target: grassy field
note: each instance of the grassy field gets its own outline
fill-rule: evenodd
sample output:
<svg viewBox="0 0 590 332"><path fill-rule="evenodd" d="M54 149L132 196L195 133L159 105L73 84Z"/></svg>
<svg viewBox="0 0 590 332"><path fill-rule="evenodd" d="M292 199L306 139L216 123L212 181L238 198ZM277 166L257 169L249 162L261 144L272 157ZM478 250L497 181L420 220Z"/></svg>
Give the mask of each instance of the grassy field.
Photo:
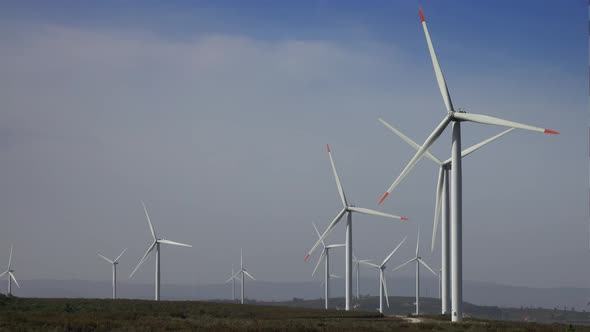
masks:
<svg viewBox="0 0 590 332"><path fill-rule="evenodd" d="M257 305L245 305L221 303L185 301L167 301L157 302L141 300L63 299L37 299L0 297L0 331L244 331L541 331L590 331L590 327L556 324L547 324L469 320L464 323L452 325L436 316L426 317L422 323L411 323L400 317L383 317L379 314L366 312L349 312L334 310Z"/></svg>
<svg viewBox="0 0 590 332"><path fill-rule="evenodd" d="M525 321L532 322L590 325L590 312L559 309L533 308L507 308L503 307L475 305L464 301L464 313L466 317L471 317L480 319L493 320ZM414 304L415 298L411 297L392 296L390 299L390 307L385 307L385 315L400 315L404 316L414 312L415 308ZM311 308L324 308L324 301L321 299L307 300L295 299L290 301L260 303L284 306L291 306ZM353 299L353 304L356 309L366 311L372 312L376 311L379 304L377 296L365 296L360 299ZM432 298L423 297L420 306L421 313L434 317L440 313L440 300ZM340 297L331 299L331 306L344 308L344 298Z"/></svg>

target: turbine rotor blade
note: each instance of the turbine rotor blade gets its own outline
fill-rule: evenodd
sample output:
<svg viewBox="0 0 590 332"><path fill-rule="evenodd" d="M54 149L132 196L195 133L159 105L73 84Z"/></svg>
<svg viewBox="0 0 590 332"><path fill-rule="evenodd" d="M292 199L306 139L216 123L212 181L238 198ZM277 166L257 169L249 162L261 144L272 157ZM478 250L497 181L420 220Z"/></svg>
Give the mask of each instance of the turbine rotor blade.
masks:
<svg viewBox="0 0 590 332"><path fill-rule="evenodd" d="M127 249L126 247L121 253L114 261L115 262L117 262L126 251Z"/></svg>
<svg viewBox="0 0 590 332"><path fill-rule="evenodd" d="M257 280L255 278L246 271L245 270L243 271L245 275L246 275L253 280Z"/></svg>
<svg viewBox="0 0 590 332"><path fill-rule="evenodd" d="M313 228L314 226L315 231L318 236L318 238L321 238L321 235L318 230L314 222L312 222ZM326 248L325 242L322 240L321 242L324 248Z"/></svg>
<svg viewBox="0 0 590 332"><path fill-rule="evenodd" d="M341 276L333 274L330 274L331 279L332 278L337 278L335 279L343 278Z"/></svg>
<svg viewBox="0 0 590 332"><path fill-rule="evenodd" d="M332 169L336 182L336 183L340 197L344 207L348 206L347 200L346 199L345 194L335 167L335 164L332 157L331 150L329 145L327 145L327 149Z"/></svg>
<svg viewBox="0 0 590 332"><path fill-rule="evenodd" d="M4 272L0 274L0 278L1 277L8 273L10 271L8 270L4 271Z"/></svg>
<svg viewBox="0 0 590 332"><path fill-rule="evenodd" d="M347 209L343 208L334 219L318 240L307 254L304 260L307 261L307 260L315 250L320 243L322 243L322 242L329 233L331 231L344 215L347 211Z"/></svg>
<svg viewBox="0 0 590 332"><path fill-rule="evenodd" d="M376 268L380 268L380 266L370 262L363 261L359 261L360 264L364 264L364 265Z"/></svg>
<svg viewBox="0 0 590 332"><path fill-rule="evenodd" d="M8 265L8 270L10 270L11 264L12 255L13 251L13 245L11 245L10 250L9 260Z"/></svg>
<svg viewBox="0 0 590 332"><path fill-rule="evenodd" d="M326 249L324 249L321 254L319 258L318 259L317 263L312 273L312 276L314 276L316 271L318 268L326 253Z"/></svg>
<svg viewBox="0 0 590 332"><path fill-rule="evenodd" d="M392 270L392 272L399 269L412 262L416 260L416 258L413 258L404 263L398 266Z"/></svg>
<svg viewBox="0 0 590 332"><path fill-rule="evenodd" d="M152 224L146 207L142 199L141 203L143 207L148 223L150 230L154 240L157 240L156 234L155 232Z"/></svg>
<svg viewBox="0 0 590 332"><path fill-rule="evenodd" d="M417 241L416 248L416 257L420 256L419 255L419 249L420 233L420 229L418 229Z"/></svg>
<svg viewBox="0 0 590 332"><path fill-rule="evenodd" d="M388 294L386 278L383 272L383 275L381 279L383 284L384 291L387 305L389 309L390 304L389 303L389 298Z"/></svg>
<svg viewBox="0 0 590 332"><path fill-rule="evenodd" d="M351 211L364 214L379 216L385 217L393 219L396 219L404 221L409 220L408 218L390 214L365 208L357 207L348 207L348 210Z"/></svg>
<svg viewBox="0 0 590 332"><path fill-rule="evenodd" d="M472 113L465 113L455 112L453 115L454 118L461 121L467 121L479 123L484 124L502 126L533 131L550 134L559 134L558 132L548 129L532 126L511 121L501 119L485 115L476 114Z"/></svg>
<svg viewBox="0 0 590 332"><path fill-rule="evenodd" d="M334 245L330 245L326 246L327 249L331 249L340 247L344 247L347 245L345 244L332 244Z"/></svg>
<svg viewBox="0 0 590 332"><path fill-rule="evenodd" d="M421 9L419 9L419 12L427 43L432 62L434 69L439 89L444 101L447 111L454 111L454 110L448 88L434 49L429 33L423 13Z"/></svg>
<svg viewBox="0 0 590 332"><path fill-rule="evenodd" d="M382 119L380 117L378 120L385 126L393 132L408 144L416 150L419 150L421 146L411 139L405 135L400 131ZM423 155L428 158L434 162L438 165L442 163L440 159L439 159L429 152L428 151Z"/></svg>
<svg viewBox="0 0 590 332"><path fill-rule="evenodd" d="M103 259L112 264L115 262L111 260L100 254L97 255L99 256Z"/></svg>
<svg viewBox="0 0 590 332"><path fill-rule="evenodd" d="M154 241L148 248L148 249L138 264L132 272L129 277L130 278L132 277L142 263L144 262L147 257L155 247L157 243L157 241Z"/></svg>
<svg viewBox="0 0 590 332"><path fill-rule="evenodd" d="M430 148L442 133L451 120L451 116L447 115L429 136L421 147L412 158L400 174L382 197L378 203L381 204L387 197L391 192L411 170L419 160Z"/></svg>
<svg viewBox="0 0 590 332"><path fill-rule="evenodd" d="M440 218L441 206L443 186L444 176L445 169L442 165L439 169L439 173L437 183L435 207L433 226L431 245L431 252L433 251L435 246L436 238L438 223Z"/></svg>
<svg viewBox="0 0 590 332"><path fill-rule="evenodd" d="M481 142L470 147L462 151L461 156L462 159L485 145L497 139L514 130L516 128L510 128L506 130ZM451 163L451 158L449 158L443 163L447 164Z"/></svg>
<svg viewBox="0 0 590 332"><path fill-rule="evenodd" d="M9 272L9 277L12 278L13 282L14 281L18 288L20 288L20 286L17 281L12 272Z"/></svg>
<svg viewBox="0 0 590 332"><path fill-rule="evenodd" d="M367 262L371 262L372 260L373 259L368 259L362 260L354 259L353 261L358 263Z"/></svg>
<svg viewBox="0 0 590 332"><path fill-rule="evenodd" d="M418 262L419 262L427 268L431 272L436 276L437 276L437 273L429 266L428 265L428 264L421 259L420 258L416 260L418 260Z"/></svg>
<svg viewBox="0 0 590 332"><path fill-rule="evenodd" d="M382 266L386 265L387 263L393 255L401 246L405 241L407 237L404 237L403 239L395 248L384 260L381 265Z"/></svg>
<svg viewBox="0 0 590 332"><path fill-rule="evenodd" d="M192 245L186 244L181 243L164 239L157 240L158 243L168 244L171 245L187 247L192 247Z"/></svg>
<svg viewBox="0 0 590 332"><path fill-rule="evenodd" d="M241 270L237 272L233 275L232 276L229 280L236 278L240 279L238 278L240 277L236 277L243 271Z"/></svg>

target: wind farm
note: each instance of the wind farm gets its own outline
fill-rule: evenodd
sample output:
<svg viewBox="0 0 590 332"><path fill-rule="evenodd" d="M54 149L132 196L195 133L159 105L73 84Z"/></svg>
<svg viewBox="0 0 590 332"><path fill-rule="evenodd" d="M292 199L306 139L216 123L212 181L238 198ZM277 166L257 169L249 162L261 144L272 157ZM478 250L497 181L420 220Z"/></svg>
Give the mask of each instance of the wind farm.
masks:
<svg viewBox="0 0 590 332"><path fill-rule="evenodd" d="M248 331L590 331L590 268L583 263L588 254L588 202L583 152L588 142L578 112L587 108L587 88L586 48L578 46L579 26L587 26L588 5L551 0L542 6L530 0L489 4L460 0L452 3L356 2L231 3L210 1L133 5L112 0L84 5L57 2L0 4L6 34L0 43L1 97L5 104L0 136L3 165L0 209L3 213L0 254L5 259L0 274L0 330L160 331L165 330Z"/></svg>

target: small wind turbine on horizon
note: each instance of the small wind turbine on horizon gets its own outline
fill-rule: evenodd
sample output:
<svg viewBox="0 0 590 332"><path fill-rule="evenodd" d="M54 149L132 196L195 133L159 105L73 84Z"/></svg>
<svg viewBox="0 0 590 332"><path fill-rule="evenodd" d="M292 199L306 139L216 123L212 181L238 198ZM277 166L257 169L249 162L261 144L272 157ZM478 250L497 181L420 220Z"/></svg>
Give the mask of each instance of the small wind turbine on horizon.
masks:
<svg viewBox="0 0 590 332"><path fill-rule="evenodd" d="M111 264L112 264L112 299L117 299L117 287L116 283L117 277L117 269L118 261L127 249L126 247L115 260L111 260L104 256L99 253L98 256L100 257Z"/></svg>
<svg viewBox="0 0 590 332"><path fill-rule="evenodd" d="M326 245L323 240L321 241L323 248L324 248L312 273L312 276L314 276L316 271L318 268L323 258L325 261L325 271L324 280L321 284L325 286L324 292L325 302L325 309L329 309L330 287L330 277L334 275L330 275L330 258L329 254L331 249L345 246L345 244L340 244ZM312 223L313 227L319 239L321 236L315 224L315 223Z"/></svg>
<svg viewBox="0 0 590 332"><path fill-rule="evenodd" d="M356 207L348 203L342 186L336 170L329 145L327 145L327 150L335 179L338 191L344 208L339 212L312 248L308 252L304 260L306 261L319 245L332 230L345 214L347 214L346 230L345 269L345 310L351 310L352 286L352 267L353 263L352 250L352 214L353 212L383 217L405 221L409 219L406 218L365 208Z"/></svg>
<svg viewBox="0 0 590 332"><path fill-rule="evenodd" d="M15 271L11 268L12 266L12 261L13 245L11 245L9 259L7 270L3 272L0 276L1 277L7 274L8 274L8 282L7 295L10 296L12 295L12 282L13 280L19 289L20 287L14 275Z"/></svg>
<svg viewBox="0 0 590 332"><path fill-rule="evenodd" d="M234 266L232 263L232 268L231 277L228 279L227 279L225 283L229 283L231 280L232 284L232 299L235 303L236 298L235 295L235 280L241 281L241 280L234 272Z"/></svg>
<svg viewBox="0 0 590 332"><path fill-rule="evenodd" d="M357 300L360 299L360 264L364 262L369 262L373 261L369 259L359 260L356 257L353 252L353 261L354 265L353 270L356 270L356 296Z"/></svg>
<svg viewBox="0 0 590 332"><path fill-rule="evenodd" d="M401 268L410 263L415 262L416 264L416 281L415 288L416 286L415 293L415 316L419 315L419 308L420 286L420 264L424 265L426 268L436 276L437 276L436 272L424 261L422 259L419 255L419 247L420 231L418 231L416 250L415 257L400 265L392 270L393 271L397 270Z"/></svg>
<svg viewBox="0 0 590 332"><path fill-rule="evenodd" d="M387 289L386 278L385 273L386 265L393 255L405 241L406 236L384 260L380 265L378 265L364 261L359 262L371 267L377 268L379 271L379 312L383 314L383 300L384 294L387 304L388 309L389 307L389 297Z"/></svg>
<svg viewBox="0 0 590 332"><path fill-rule="evenodd" d="M433 252L436 239L437 227L439 219L441 219L441 285L440 289L441 305L441 310L442 314L447 314L450 309L450 275L449 266L450 259L449 216L450 212L449 205L449 175L452 165L452 158L442 161L427 150L423 155L439 166L439 172L436 190L436 195L431 250ZM503 136L515 128L510 128L506 130L466 149L461 152L461 158L465 157L487 144ZM384 120L379 118L380 122L399 137L405 142L416 150L420 150L421 146Z"/></svg>
<svg viewBox="0 0 590 332"><path fill-rule="evenodd" d="M464 112L460 109L456 110L453 106L448 88L433 46L422 10L419 9L420 18L426 39L439 89L444 101L447 113L441 122L428 137L417 152L410 160L407 165L381 198L377 204L382 203L392 191L409 172L423 155L427 152L452 121L452 145L451 196L451 281L452 285L451 310L451 318L453 322L461 321L463 313L462 281L462 176L461 153L461 122L470 122L529 130L549 134L560 134L553 130L532 126L484 115Z"/></svg>
<svg viewBox="0 0 590 332"><path fill-rule="evenodd" d="M241 278L238 280L241 280L241 304L244 304L245 284L245 276L247 276L253 280L253 281L257 280L245 270L243 262L243 252L241 248L240 255L240 270L233 275L232 278L238 276L236 275L241 274Z"/></svg>
<svg viewBox="0 0 590 332"><path fill-rule="evenodd" d="M138 269L155 248L156 253L155 268L155 300L158 301L160 300L160 244L168 244L178 246L188 247L192 247L192 245L185 244L164 239L157 238L155 231L152 224L146 207L143 201L141 201L148 223L153 240L152 244L148 248L145 254L130 275L129 278L131 278Z"/></svg>

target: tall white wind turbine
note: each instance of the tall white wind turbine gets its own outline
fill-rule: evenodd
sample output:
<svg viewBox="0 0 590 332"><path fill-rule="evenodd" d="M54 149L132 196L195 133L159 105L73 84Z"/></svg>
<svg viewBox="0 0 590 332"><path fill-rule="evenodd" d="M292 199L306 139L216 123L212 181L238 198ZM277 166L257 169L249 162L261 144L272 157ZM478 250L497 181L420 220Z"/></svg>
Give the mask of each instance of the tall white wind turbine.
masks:
<svg viewBox="0 0 590 332"><path fill-rule="evenodd" d="M12 268L12 264L11 266L12 260L13 247L11 244L11 246L8 265L7 270L3 272L0 276L1 277L7 274L8 284L7 295L10 296L12 295L12 280L16 284L19 289L20 287L14 275L14 271Z"/></svg>
<svg viewBox="0 0 590 332"><path fill-rule="evenodd" d="M393 255L405 241L406 239L405 237L395 248L384 260L380 265L377 265L366 261L361 263L378 269L379 271L379 312L383 314L383 297L385 297L387 304L388 309L389 307L389 297L387 289L386 278L385 273L386 265Z"/></svg>
<svg viewBox="0 0 590 332"><path fill-rule="evenodd" d="M346 264L345 271L345 310L351 310L352 284L352 214L353 212L384 217L404 221L409 219L407 218L381 212L365 208L356 207L348 203L342 186L338 176L332 156L330 146L327 144L327 149L338 191L344 208L339 212L315 244L307 254L305 258L306 261L318 246L342 218L347 213L346 232L346 239L345 260Z"/></svg>
<svg viewBox="0 0 590 332"><path fill-rule="evenodd" d="M236 280L241 281L240 277L237 276L234 271L234 267L232 263L232 269L231 276L230 278L226 280L226 283L232 282L232 300L234 301L236 300L235 291L235 282Z"/></svg>
<svg viewBox="0 0 590 332"><path fill-rule="evenodd" d="M432 44L423 13L419 8L420 16L437 81L446 109L447 113L441 122L428 137L400 174L382 197L378 204L382 203L392 191L408 173L440 136L447 126L452 122L452 150L451 191L451 270L452 295L451 312L452 322L461 321L463 312L462 287L462 179L461 156L461 122L470 122L508 127L529 130L549 134L558 134L558 132L548 129L528 125L484 115L469 113L454 109L447 86L434 49Z"/></svg>
<svg viewBox="0 0 590 332"><path fill-rule="evenodd" d="M240 270L235 273L232 277L235 277L241 274L241 279L240 277L241 283L241 304L244 304L245 284L245 276L246 276L253 280L257 280L249 273L248 273L244 267L243 260L243 252L241 248L240 255Z"/></svg>
<svg viewBox="0 0 590 332"><path fill-rule="evenodd" d="M113 260L111 260L104 256L100 254L97 255L112 265L112 299L117 299L117 269L118 261L127 249L126 247L120 254L118 257Z"/></svg>
<svg viewBox="0 0 590 332"><path fill-rule="evenodd" d="M418 231L416 250L416 253L415 257L402 264L394 269L393 271L397 270L401 268L410 263L415 262L416 266L416 279L415 288L416 286L415 293L415 315L419 315L419 308L420 286L420 264L424 265L426 268L436 276L436 272L430 267L422 259L419 255L419 244L420 232Z"/></svg>
<svg viewBox="0 0 590 332"><path fill-rule="evenodd" d="M438 220L441 219L441 291L441 310L442 314L447 314L450 309L450 275L449 264L450 260L449 217L450 213L449 206L449 173L451 169L452 161L450 158L443 162L428 151L423 155L439 166L439 172L437 184L434 217L433 229L431 245L431 251L433 251L436 237ZM465 157L487 144L503 136L515 128L510 128L506 130L466 149L461 152L461 158ZM420 150L421 146L394 127L382 119L379 119L380 122L404 141L416 150Z"/></svg>
<svg viewBox="0 0 590 332"><path fill-rule="evenodd" d="M155 270L155 300L158 301L160 300L160 244L168 244L178 246L188 247L192 247L192 245L185 244L164 239L157 238L155 231L152 224L146 207L143 201L141 201L148 223L153 240L152 244L148 248L146 252L138 264L132 272L129 277L130 279L138 269L154 249L156 253Z"/></svg>
<svg viewBox="0 0 590 332"><path fill-rule="evenodd" d="M312 277L318 268L323 259L325 262L325 274L323 283L324 287L325 309L329 309L330 287L330 277L334 275L330 275L330 250L334 248L343 247L346 245L344 244L340 244L326 245L323 240L321 241L323 248L324 248L312 273ZM321 238L321 235L316 227L315 223L312 223L315 231L319 238Z"/></svg>

